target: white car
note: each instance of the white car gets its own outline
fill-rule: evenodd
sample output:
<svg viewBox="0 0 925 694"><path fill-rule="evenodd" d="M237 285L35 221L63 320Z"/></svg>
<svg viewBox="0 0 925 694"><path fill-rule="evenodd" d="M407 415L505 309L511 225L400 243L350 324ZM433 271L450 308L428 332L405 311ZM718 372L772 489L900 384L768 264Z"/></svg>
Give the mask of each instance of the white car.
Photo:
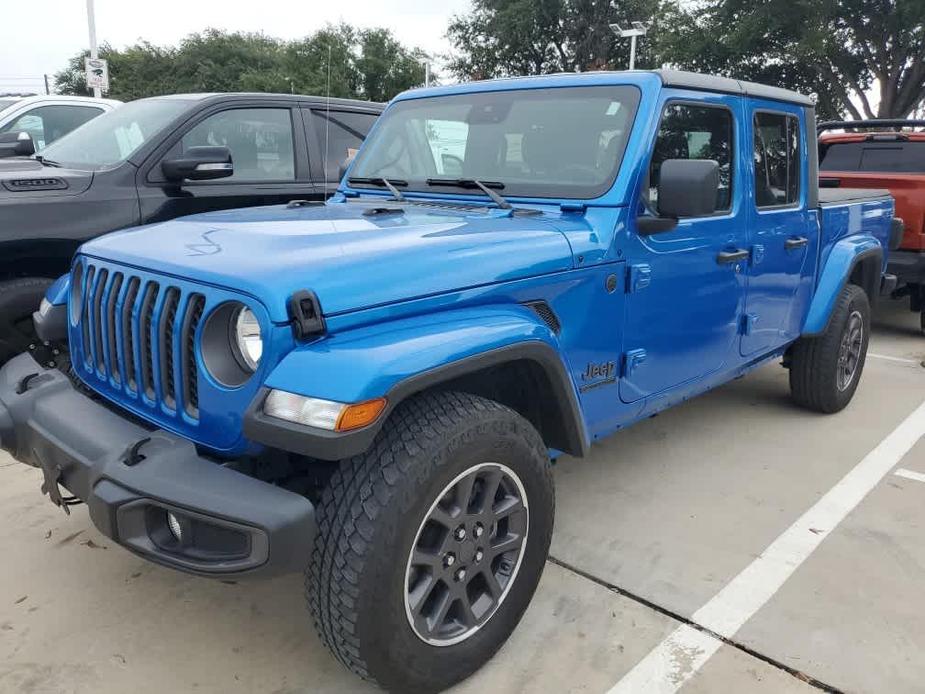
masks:
<svg viewBox="0 0 925 694"><path fill-rule="evenodd" d="M87 97L55 95L11 97L0 96L0 134L26 132L31 138L37 152L52 142L90 120L119 106L122 102L117 100Z"/></svg>

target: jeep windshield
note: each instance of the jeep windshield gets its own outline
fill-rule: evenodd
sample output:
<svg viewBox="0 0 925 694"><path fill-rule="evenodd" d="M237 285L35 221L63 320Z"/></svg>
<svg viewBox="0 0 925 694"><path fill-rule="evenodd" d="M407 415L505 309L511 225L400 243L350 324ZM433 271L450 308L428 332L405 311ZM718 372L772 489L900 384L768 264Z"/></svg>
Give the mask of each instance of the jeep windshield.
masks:
<svg viewBox="0 0 925 694"><path fill-rule="evenodd" d="M156 98L131 102L91 120L43 149L40 156L42 161L74 169L99 170L113 167L124 161L149 139L161 131L189 106L189 100L169 98Z"/></svg>
<svg viewBox="0 0 925 694"><path fill-rule="evenodd" d="M397 102L388 109L350 170L350 183L353 188L379 188L384 178L406 191L484 195L473 182L483 182L506 196L549 198L595 198L607 191L617 175L640 96L638 88L631 86L595 86L495 91L410 99Z"/></svg>

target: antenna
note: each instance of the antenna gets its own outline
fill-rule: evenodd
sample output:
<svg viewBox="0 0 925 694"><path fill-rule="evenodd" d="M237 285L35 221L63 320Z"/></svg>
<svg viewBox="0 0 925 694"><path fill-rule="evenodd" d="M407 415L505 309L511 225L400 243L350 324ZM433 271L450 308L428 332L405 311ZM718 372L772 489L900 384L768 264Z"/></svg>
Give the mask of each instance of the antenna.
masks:
<svg viewBox="0 0 925 694"><path fill-rule="evenodd" d="M325 141L323 163L323 167L325 178L325 192L327 192L327 169L329 150L330 111L331 71L332 46L329 42L328 50L327 71L326 100L325 123Z"/></svg>

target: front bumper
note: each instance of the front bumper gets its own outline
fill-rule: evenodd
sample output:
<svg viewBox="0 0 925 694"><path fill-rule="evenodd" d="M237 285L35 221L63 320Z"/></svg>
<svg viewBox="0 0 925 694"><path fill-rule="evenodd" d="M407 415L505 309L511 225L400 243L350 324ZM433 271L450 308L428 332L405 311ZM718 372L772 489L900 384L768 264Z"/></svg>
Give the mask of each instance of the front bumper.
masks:
<svg viewBox="0 0 925 694"><path fill-rule="evenodd" d="M890 253L887 272L897 276L899 286L910 284L925 284L925 251L903 250L895 250Z"/></svg>
<svg viewBox="0 0 925 694"><path fill-rule="evenodd" d="M0 371L0 446L22 462L42 468L46 480L43 488L53 500L60 496L58 484L88 506L91 520L101 532L119 544L149 560L190 573L220 577L269 576L303 569L307 562L316 530L313 506L305 497L246 475L199 455L192 442L164 431L145 428L78 390L67 376L58 370L44 370L26 353L8 362ZM168 529L168 511L180 521L182 542Z"/></svg>

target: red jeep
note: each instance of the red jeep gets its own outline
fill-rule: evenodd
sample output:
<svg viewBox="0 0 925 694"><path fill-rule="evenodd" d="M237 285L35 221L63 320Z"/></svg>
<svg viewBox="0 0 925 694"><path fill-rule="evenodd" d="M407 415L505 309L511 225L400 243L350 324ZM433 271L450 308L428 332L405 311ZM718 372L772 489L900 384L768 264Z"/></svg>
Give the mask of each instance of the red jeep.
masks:
<svg viewBox="0 0 925 694"><path fill-rule="evenodd" d="M895 297L910 296L910 309L921 314L921 327L925 333L925 132L916 129L925 128L925 120L864 120L824 122L819 125L820 187L887 188L895 199L897 216L904 221L905 227L900 247L890 253L888 273L897 277ZM838 133L826 132L832 130L844 130Z"/></svg>

